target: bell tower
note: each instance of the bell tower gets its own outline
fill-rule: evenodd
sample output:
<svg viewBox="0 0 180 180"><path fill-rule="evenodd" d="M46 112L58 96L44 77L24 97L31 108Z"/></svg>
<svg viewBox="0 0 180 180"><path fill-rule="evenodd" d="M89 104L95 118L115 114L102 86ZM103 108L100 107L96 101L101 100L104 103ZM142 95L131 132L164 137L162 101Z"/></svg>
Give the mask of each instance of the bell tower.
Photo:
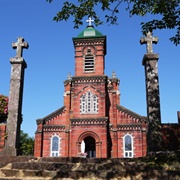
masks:
<svg viewBox="0 0 180 180"><path fill-rule="evenodd" d="M105 66L106 44L106 36L102 35L102 33L96 30L91 24L92 20L90 17L88 21L89 24L85 30L81 32L78 36L73 38L74 47L75 49L75 76L72 77L71 84L71 114L70 118L71 134L70 138L71 140L70 155L75 156L81 152L81 143L85 141L85 150L88 154L89 157L107 157L107 127L108 121L106 100L107 98L107 81L108 77L104 73Z"/></svg>
<svg viewBox="0 0 180 180"><path fill-rule="evenodd" d="M92 21L90 17L87 21L90 23L89 24L85 30L80 33L77 37L73 38L73 41L75 49L75 76L89 76L104 75L105 62L106 48L106 36L103 36L101 32L97 31L91 24Z"/></svg>

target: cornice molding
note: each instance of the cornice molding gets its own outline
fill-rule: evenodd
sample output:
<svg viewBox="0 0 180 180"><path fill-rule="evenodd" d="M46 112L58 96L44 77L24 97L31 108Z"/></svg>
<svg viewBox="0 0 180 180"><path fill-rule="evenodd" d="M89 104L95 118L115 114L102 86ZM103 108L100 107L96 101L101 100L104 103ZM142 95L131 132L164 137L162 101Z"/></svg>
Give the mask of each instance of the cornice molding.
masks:
<svg viewBox="0 0 180 180"><path fill-rule="evenodd" d="M43 127L43 131L65 131L65 125L44 125Z"/></svg>
<svg viewBox="0 0 180 180"><path fill-rule="evenodd" d="M104 76L80 76L72 77L72 82L75 83L88 83L86 82L91 83L103 83L107 81L107 76L103 75Z"/></svg>
<svg viewBox="0 0 180 180"><path fill-rule="evenodd" d="M141 131L142 129L142 125L140 124L118 124L117 127L118 131L135 131L133 130L138 131L138 130Z"/></svg>
<svg viewBox="0 0 180 180"><path fill-rule="evenodd" d="M89 125L107 125L108 119L107 117L101 117L97 118L74 118L70 119L71 123L72 126L76 126Z"/></svg>
<svg viewBox="0 0 180 180"><path fill-rule="evenodd" d="M87 38L81 38L77 39L79 38L74 38L73 41L75 46L89 45L93 45L91 44L96 45L101 45L105 43L106 41L106 36L101 36L103 37L97 37L89 38L85 37Z"/></svg>
<svg viewBox="0 0 180 180"><path fill-rule="evenodd" d="M64 82L64 86L68 86L66 85L71 84L71 80L65 80Z"/></svg>
<svg viewBox="0 0 180 180"><path fill-rule="evenodd" d="M110 83L114 83L114 82L118 84L119 86L120 80L121 79L115 78L108 78L108 82Z"/></svg>

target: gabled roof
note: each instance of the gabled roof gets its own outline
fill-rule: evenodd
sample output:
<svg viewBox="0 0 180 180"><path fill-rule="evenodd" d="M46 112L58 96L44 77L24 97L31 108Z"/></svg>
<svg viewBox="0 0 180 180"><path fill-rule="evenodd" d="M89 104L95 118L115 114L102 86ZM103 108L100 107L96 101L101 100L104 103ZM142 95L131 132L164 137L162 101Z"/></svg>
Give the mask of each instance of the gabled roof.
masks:
<svg viewBox="0 0 180 180"><path fill-rule="evenodd" d="M44 123L49 120L61 114L63 113L61 112L64 112L66 107L64 106L60 108L48 115L43 118L38 119L36 120L37 126L39 124Z"/></svg>
<svg viewBox="0 0 180 180"><path fill-rule="evenodd" d="M139 121L143 121L147 122L147 117L146 116L142 116L124 107L120 105L117 105L117 108L118 110L123 112L133 117L134 118L141 120Z"/></svg>

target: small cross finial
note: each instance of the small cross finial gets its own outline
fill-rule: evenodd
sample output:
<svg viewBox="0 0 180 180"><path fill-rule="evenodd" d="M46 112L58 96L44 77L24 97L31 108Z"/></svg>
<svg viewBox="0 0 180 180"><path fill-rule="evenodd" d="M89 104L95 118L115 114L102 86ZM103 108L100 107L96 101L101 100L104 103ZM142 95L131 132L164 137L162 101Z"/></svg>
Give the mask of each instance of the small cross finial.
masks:
<svg viewBox="0 0 180 180"><path fill-rule="evenodd" d="M152 43L157 44L158 40L158 37L153 37L151 32L150 31L146 33L146 37L142 37L140 40L140 43L143 44L148 44L146 45L147 53L153 53L153 49L152 44L154 44Z"/></svg>
<svg viewBox="0 0 180 180"><path fill-rule="evenodd" d="M67 79L70 80L71 80L71 73L69 72L67 76Z"/></svg>
<svg viewBox="0 0 180 180"><path fill-rule="evenodd" d="M90 16L88 20L85 21L88 23L90 24L87 26L92 26L92 22L94 22L94 21Z"/></svg>
<svg viewBox="0 0 180 180"><path fill-rule="evenodd" d="M112 78L116 78L116 74L115 71L112 71Z"/></svg>
<svg viewBox="0 0 180 180"><path fill-rule="evenodd" d="M16 49L16 57L22 57L23 49L24 48L28 49L28 45L29 46L27 42L25 42L23 37L18 37L17 40L17 42L13 43L12 44L13 49Z"/></svg>

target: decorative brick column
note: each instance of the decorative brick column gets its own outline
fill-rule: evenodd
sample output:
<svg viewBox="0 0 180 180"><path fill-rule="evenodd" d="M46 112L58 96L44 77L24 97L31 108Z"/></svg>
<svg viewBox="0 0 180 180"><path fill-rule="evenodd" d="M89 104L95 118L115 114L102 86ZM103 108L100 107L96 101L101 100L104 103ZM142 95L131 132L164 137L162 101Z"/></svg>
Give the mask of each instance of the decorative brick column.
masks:
<svg viewBox="0 0 180 180"><path fill-rule="evenodd" d="M111 100L110 101L112 102L110 108L110 124L108 128L108 129L112 129L110 130L111 136L111 140L109 137L108 141L108 145L110 145L112 142L112 149L110 146L111 152L109 152L109 156L111 156L113 158L118 158L118 136L117 119L117 104L120 104L120 96L119 85L120 81L117 77L116 79L116 74L114 70L112 73L112 78L109 78L108 81L108 90L109 96ZM109 127L112 126L111 128Z"/></svg>
<svg viewBox="0 0 180 180"><path fill-rule="evenodd" d="M156 37L152 37L152 36L151 32L147 32L145 39L143 36L141 39L141 44L147 44L147 53L144 55L142 64L145 68L146 92L147 108L148 124L148 132L147 136L148 148L148 153L162 150L162 138L161 123L160 102L159 88L158 71L158 61L159 57L157 53L153 53L152 47L152 43L156 43L158 42L158 38Z"/></svg>
<svg viewBox="0 0 180 180"><path fill-rule="evenodd" d="M10 62L12 66L11 69L10 91L9 98L8 109L7 130L7 139L5 143L5 147L1 153L0 152L0 156L14 156L18 155L19 142L20 132L20 128L22 121L22 113L21 115L22 109L22 100L23 94L24 74L24 70L27 66L26 62L25 61L22 57L22 52L23 48L28 48L28 43L24 42L24 40L22 37L18 37L17 42L12 44L12 48L16 49L16 57L10 59Z"/></svg>

